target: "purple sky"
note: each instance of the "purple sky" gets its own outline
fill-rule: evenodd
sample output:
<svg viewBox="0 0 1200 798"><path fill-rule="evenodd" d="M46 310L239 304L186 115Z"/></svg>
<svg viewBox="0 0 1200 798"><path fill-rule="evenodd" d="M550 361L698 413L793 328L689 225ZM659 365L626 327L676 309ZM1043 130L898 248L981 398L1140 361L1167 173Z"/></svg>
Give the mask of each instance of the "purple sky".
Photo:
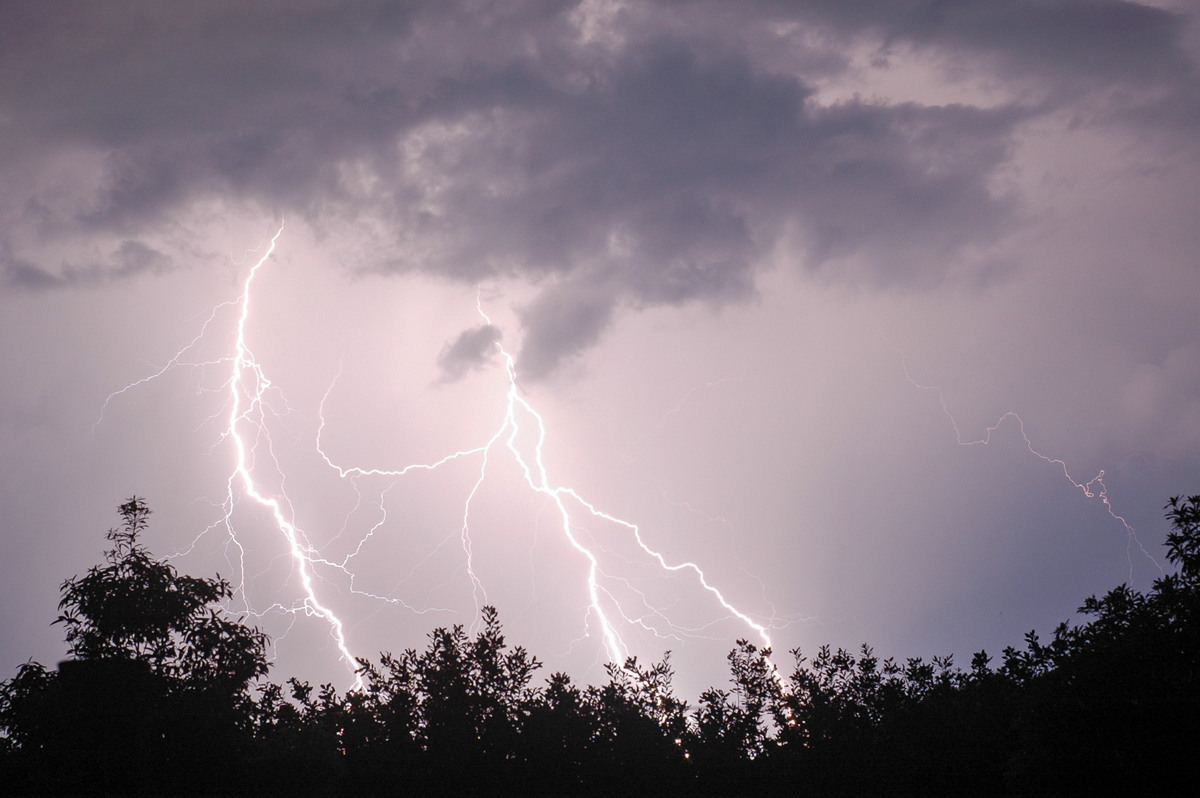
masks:
<svg viewBox="0 0 1200 798"><path fill-rule="evenodd" d="M400 476L342 476L327 464L394 471L486 445L504 423L507 381L497 342L515 357L520 396L545 418L547 485L571 488L602 512L631 523L669 563L694 562L737 610L768 629L777 650L870 642L886 656L991 653L1069 617L1086 596L1128 580L1145 589L1158 573L1166 498L1200 491L1200 18L1188 3L891 0L755 2L311 2L79 3L12 0L0 6L0 513L0 674L31 656L52 663L64 652L54 619L60 581L98 561L118 503L136 492L156 511L145 543L192 574L224 574L243 587L231 609L250 613L277 639L275 675L350 684L326 620L302 613L305 570L357 656L421 645L433 626L472 622L477 601L495 602L511 639L582 681L599 681L606 652L598 612L589 609L587 559L567 541L553 496L530 489L504 439L480 453ZM634 545L629 528L595 518L568 497L572 534L598 558L598 601L629 653L654 660L670 648L685 697L724 679L724 653L754 629L727 613L689 570L667 574ZM299 531L314 561L299 568L269 511L246 494L228 431L241 289L283 218L286 227L252 285L244 341L270 383L263 415L240 419L255 484ZM530 459L537 431L525 414L513 444ZM460 532L469 509L474 592Z"/></svg>

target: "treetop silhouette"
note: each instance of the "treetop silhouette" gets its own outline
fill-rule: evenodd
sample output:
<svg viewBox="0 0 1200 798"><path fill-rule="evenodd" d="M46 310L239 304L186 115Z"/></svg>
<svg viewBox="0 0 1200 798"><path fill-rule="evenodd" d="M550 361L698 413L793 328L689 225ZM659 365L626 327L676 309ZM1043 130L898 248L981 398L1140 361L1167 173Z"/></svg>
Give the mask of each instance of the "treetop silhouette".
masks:
<svg viewBox="0 0 1200 798"><path fill-rule="evenodd" d="M470 636L461 625L431 631L426 647L359 661L363 688L346 693L290 678L284 686L267 681L266 636L220 609L234 592L226 579L189 577L151 556L139 540L151 511L140 497L124 502L103 563L63 583L60 618L73 659L54 672L31 660L0 686L0 780L15 791L332 793L391 790L466 794L502 791L555 794L792 792L961 794L1179 789L1200 738L1200 495L1168 503L1167 561L1177 569L1156 580L1147 594L1125 584L1083 601L1081 622L1060 624L1047 643L1030 631L1022 647L1006 647L998 667L981 651L965 672L950 657L882 659L866 644L857 653L821 646L811 658L794 649L792 671L777 672L769 651L740 640L729 656L730 686L705 690L694 708L673 694L671 662L608 664L606 684L581 687L559 672L537 685L538 658L506 642L495 607L484 608L481 629Z"/></svg>
<svg viewBox="0 0 1200 798"><path fill-rule="evenodd" d="M234 595L232 585L222 577L198 578L179 574L170 563L154 559L138 538L146 529L150 511L144 499L134 496L118 508L124 523L106 534L114 547L105 554L106 564L92 567L86 575L65 580L56 623L64 624L70 654L79 659L130 659L147 663L154 674L172 679L180 688L224 691L231 693L243 692L253 680L267 673L266 650L268 639L264 633L225 616L219 605Z"/></svg>

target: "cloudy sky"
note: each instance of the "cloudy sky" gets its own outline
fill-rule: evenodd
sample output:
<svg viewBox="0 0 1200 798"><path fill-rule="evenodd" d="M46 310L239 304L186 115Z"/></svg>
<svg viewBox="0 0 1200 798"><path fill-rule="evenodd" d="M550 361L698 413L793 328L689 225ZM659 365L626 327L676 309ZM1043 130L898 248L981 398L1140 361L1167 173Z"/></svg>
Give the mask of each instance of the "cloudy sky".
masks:
<svg viewBox="0 0 1200 798"><path fill-rule="evenodd" d="M1128 580L1145 589L1159 572L1166 498L1200 491L1200 19L1188 3L1103 0L581 2L196 2L169 9L145 0L92 4L15 0L0 5L0 514L0 672L64 652L54 620L60 582L97 561L123 498L144 495L155 512L145 543L192 574L222 573L241 587L234 606L276 637L276 675L350 684L325 610L338 618L353 655L420 646L433 626L472 622L481 603L496 603L510 638L582 681L597 681L614 645L646 660L671 650L685 696L723 679L725 651L761 626L778 650L871 642L884 655L997 652L1031 628L1047 633L1089 595ZM276 248L246 284L277 232Z"/></svg>

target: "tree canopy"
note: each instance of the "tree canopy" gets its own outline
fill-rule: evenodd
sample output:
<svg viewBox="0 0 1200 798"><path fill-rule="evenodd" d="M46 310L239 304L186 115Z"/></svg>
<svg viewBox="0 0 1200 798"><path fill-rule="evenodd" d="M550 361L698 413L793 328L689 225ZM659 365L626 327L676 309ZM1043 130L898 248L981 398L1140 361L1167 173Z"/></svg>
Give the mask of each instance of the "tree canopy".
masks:
<svg viewBox="0 0 1200 798"><path fill-rule="evenodd" d="M138 538L146 528L151 511L144 500L134 496L118 508L124 523L106 534L113 547L105 555L105 564L92 567L85 576L66 579L61 588L60 614L55 622L64 624L70 655L81 660L124 659L147 663L154 674L172 679L175 687L196 690L218 690L232 694L244 691L253 680L267 673L266 635L222 613L220 604L233 596L232 584L221 578L197 578L180 574L169 563L154 559Z"/></svg>
<svg viewBox="0 0 1200 798"><path fill-rule="evenodd" d="M227 579L184 576L166 561L155 559L139 540L151 511L143 499L134 496L118 508L123 523L106 534L113 547L104 554L104 562L62 583L57 624L64 624L70 659L53 671L34 661L23 664L14 678L0 685L0 734L14 782L55 791L148 791L165 786L158 780L172 777L200 786L215 786L219 772L211 767L211 760L236 756L249 729L252 684L267 673L267 635L227 615L221 605L234 594Z"/></svg>
<svg viewBox="0 0 1200 798"><path fill-rule="evenodd" d="M1178 789L1197 746L1200 591L1200 495L1168 503L1167 561L1174 567L1145 594L1125 584L1083 602L1079 621L1060 625L1047 643L1031 631L1021 646L1006 647L998 664L979 651L964 671L949 656L895 661L864 645L856 652L822 646L810 655L794 650L790 672L777 671L770 652L741 640L729 655L730 685L708 689L692 707L673 693L671 661L610 663L606 684L578 687L566 673L551 673L539 684L539 659L506 641L496 609L485 607L479 632L470 636L461 625L432 631L425 647L359 661L363 688L348 692L291 679L282 684L267 681L266 636L221 609L233 592L226 579L183 576L141 546L150 510L138 497L125 502L104 563L62 584L61 617L72 659L53 670L31 661L0 686L0 776L17 791L334 793L360 791L584 793L905 792L960 794Z"/></svg>

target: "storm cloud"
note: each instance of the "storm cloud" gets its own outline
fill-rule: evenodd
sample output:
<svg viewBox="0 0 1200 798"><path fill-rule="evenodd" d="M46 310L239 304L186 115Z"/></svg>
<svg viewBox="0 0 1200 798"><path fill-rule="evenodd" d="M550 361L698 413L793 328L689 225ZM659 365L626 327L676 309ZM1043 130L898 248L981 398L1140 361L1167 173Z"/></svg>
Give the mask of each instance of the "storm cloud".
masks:
<svg viewBox="0 0 1200 798"><path fill-rule="evenodd" d="M618 3L614 2L384 3L361 1L338 3L201 3L163 13L156 3L7 3L1 13L0 81L7 142L0 169L12 190L0 204L4 280L12 287L41 287L159 271L195 260L184 239L196 215L235 199L327 230L354 231L364 242L342 264L366 272L423 271L469 281L516 274L548 286L524 317L529 373L546 373L596 337L617 308L744 300L771 253L786 245L801 266L835 282L906 287L938 284L955 261L991 281L1009 266L988 256L988 244L1021 213L1021 196L1001 181L1018 125L1076 103L1097 119L1158 103L1195 102L1195 77L1179 46L1184 20L1166 11L1124 2L903 3ZM1008 81L1002 102L934 104L859 96L823 99L817 88L854 71L845 42L873 54L879 70L900 49L913 47L961 81ZM545 310L552 297L603 283L602 301L569 332Z"/></svg>
<svg viewBox="0 0 1200 798"><path fill-rule="evenodd" d="M453 382L462 378L468 371L481 368L491 361L496 349L496 343L501 339L501 331L495 326L487 324L463 332L455 339L444 346L438 358L438 367L442 370L442 382Z"/></svg>

